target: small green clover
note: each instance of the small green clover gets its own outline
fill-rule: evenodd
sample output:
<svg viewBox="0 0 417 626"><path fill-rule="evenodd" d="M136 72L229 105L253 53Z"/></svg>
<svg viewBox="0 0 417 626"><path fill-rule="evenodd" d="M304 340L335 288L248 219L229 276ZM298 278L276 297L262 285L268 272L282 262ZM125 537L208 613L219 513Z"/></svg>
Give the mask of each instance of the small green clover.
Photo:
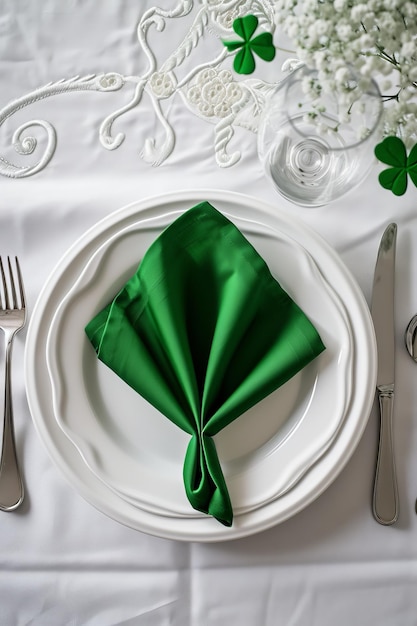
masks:
<svg viewBox="0 0 417 626"><path fill-rule="evenodd" d="M265 32L253 38L252 37L258 25L258 18L254 15L248 15L242 18L237 18L233 23L233 28L235 32L244 41L223 41L224 44L230 52L239 50L235 57L233 67L236 72L242 74L249 74L253 72L255 68L255 59L253 53L255 53L262 59L266 61L271 61L275 56L275 49L272 39L272 34Z"/></svg>
<svg viewBox="0 0 417 626"><path fill-rule="evenodd" d="M399 196L404 194L407 188L408 177L409 175L415 186L417 186L417 144L413 146L408 157L405 145L399 137L393 136L389 136L376 146L374 151L377 158L382 162L393 167L383 170L379 175L379 183L386 189L390 189L395 195Z"/></svg>

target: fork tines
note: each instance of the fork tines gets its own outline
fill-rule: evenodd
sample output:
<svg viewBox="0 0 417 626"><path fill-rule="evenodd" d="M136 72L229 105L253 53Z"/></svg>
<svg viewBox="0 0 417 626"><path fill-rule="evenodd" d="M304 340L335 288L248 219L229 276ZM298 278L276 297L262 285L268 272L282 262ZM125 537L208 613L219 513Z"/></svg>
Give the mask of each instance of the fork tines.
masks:
<svg viewBox="0 0 417 626"><path fill-rule="evenodd" d="M8 281L7 283L2 257L0 257L0 271L1 279L0 302L2 310L13 309L25 309L25 298L22 279L19 262L17 257L15 257L15 272L13 270L9 255L7 258L8 274L10 289L8 287ZM17 281L17 291L16 288L16 283L14 275L16 273Z"/></svg>

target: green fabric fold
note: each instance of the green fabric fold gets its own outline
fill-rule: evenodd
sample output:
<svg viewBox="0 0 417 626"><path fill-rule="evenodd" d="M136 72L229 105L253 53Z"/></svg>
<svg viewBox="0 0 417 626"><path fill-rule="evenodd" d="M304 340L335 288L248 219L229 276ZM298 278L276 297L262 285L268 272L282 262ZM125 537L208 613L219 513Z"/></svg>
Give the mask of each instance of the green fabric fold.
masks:
<svg viewBox="0 0 417 626"><path fill-rule="evenodd" d="M187 497L195 509L213 516L226 526L232 525L233 511L213 437L222 429L297 373L325 349L320 336L306 316L273 277L264 261L235 225L206 201L187 211L162 232L146 252L136 272L110 303L88 323L85 330L99 358L129 385L191 437L184 462L183 479Z"/></svg>

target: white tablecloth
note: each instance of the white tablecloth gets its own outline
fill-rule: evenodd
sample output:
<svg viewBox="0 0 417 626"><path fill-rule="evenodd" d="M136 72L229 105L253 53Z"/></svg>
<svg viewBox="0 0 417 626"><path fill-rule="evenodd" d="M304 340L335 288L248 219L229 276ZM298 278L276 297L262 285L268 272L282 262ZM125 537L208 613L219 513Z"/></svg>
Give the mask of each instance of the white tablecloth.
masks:
<svg viewBox="0 0 417 626"><path fill-rule="evenodd" d="M136 33L140 18L156 4L152 0L107 2L88 0L3 0L0 4L0 107L6 118L1 127L0 155L12 163L25 166L37 162L45 147L45 131L37 126L38 146L32 155L21 156L12 148L12 135L18 126L30 120L44 120L56 129L56 146L50 162L30 176L16 177L3 161L0 165L14 176L0 175L0 253L18 256L24 273L29 315L48 276L68 248L95 222L131 202L168 191L207 188L237 191L265 200L281 211L298 217L324 237L336 250L356 278L369 303L377 249L382 232L391 220L398 223L396 313L396 363L395 446L401 510L398 523L388 528L376 523L371 513L371 499L379 417L374 405L365 433L350 461L327 491L295 517L262 533L235 541L207 544L170 541L129 529L98 512L77 493L51 461L31 421L24 385L24 350L26 330L17 335L13 355L14 412L18 452L24 475L26 499L18 511L0 514L0 625L154 626L336 626L411 626L417 623L417 517L413 509L417 493L417 367L407 355L403 339L405 326L417 310L417 206L414 186L400 199L378 186L376 169L362 185L343 199L319 209L301 209L281 199L264 176L256 155L256 134L237 122L226 151L229 156L239 150L241 158L229 167L222 167L219 145L224 137L218 118L196 114L180 95L159 100L162 115L149 94L116 119L110 134L124 133L124 142L111 151L100 141L102 121L129 104L150 60ZM167 20L163 31L162 17L145 32L157 68L177 50L175 70L179 78L222 51L216 25L202 18L215 14L216 1L177 3L166 0L160 3L165 10L190 7L190 15ZM38 88L60 80L104 74L112 72L132 79L115 91L52 89L48 98ZM140 153L149 154L148 138L154 138L156 149L168 140L169 147L160 165L150 165ZM203 38L179 45L196 15L209 36L206 50ZM271 80L281 76L279 58L271 64L258 62L259 74ZM43 97L30 99L22 108L16 101L33 92ZM243 2L230 2L230 6L248 12ZM224 64L231 71L230 58Z"/></svg>

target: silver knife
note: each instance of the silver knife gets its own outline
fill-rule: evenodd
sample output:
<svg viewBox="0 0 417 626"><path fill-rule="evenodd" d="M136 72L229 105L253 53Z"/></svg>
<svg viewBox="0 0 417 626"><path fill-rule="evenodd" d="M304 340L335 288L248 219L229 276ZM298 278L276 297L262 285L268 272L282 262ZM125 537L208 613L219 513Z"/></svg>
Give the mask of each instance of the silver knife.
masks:
<svg viewBox="0 0 417 626"><path fill-rule="evenodd" d="M373 496L373 513L376 520L382 525L392 525L398 520L398 492L394 456L392 424L394 403L395 355L394 322L395 262L397 227L396 223L391 223L386 229L382 237L377 258L374 277L371 310L376 335L378 356L377 379L376 389L379 402L380 420L380 428L377 460Z"/></svg>

